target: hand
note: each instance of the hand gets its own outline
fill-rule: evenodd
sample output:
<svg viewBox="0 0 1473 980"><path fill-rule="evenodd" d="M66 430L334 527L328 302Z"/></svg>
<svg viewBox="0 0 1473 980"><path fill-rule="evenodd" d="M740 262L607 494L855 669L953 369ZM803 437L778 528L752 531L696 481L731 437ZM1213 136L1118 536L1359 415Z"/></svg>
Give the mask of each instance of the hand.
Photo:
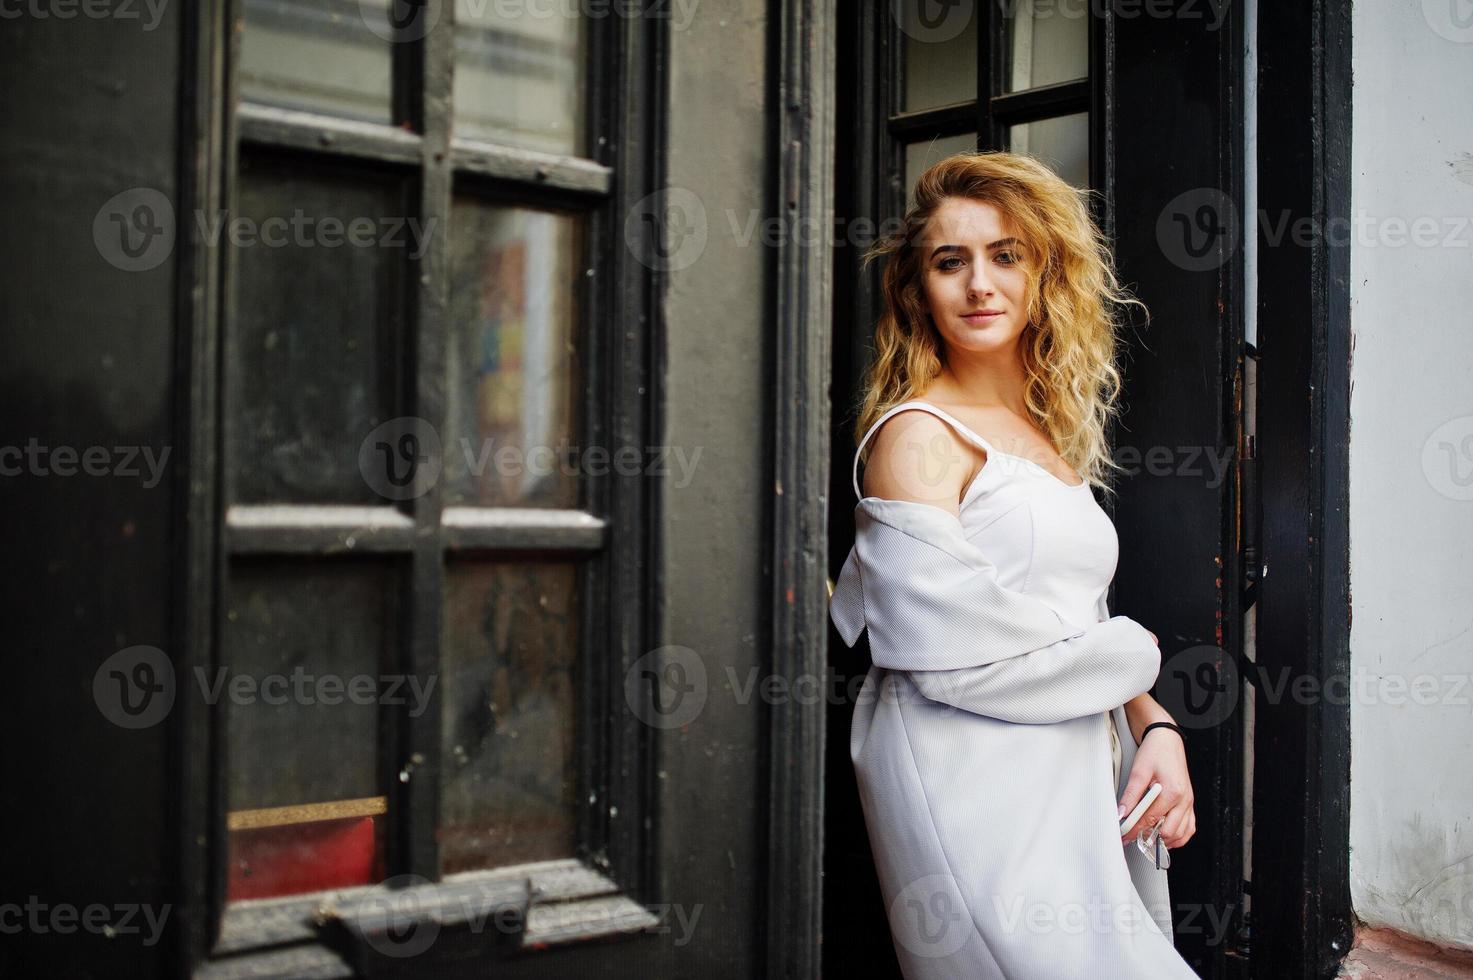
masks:
<svg viewBox="0 0 1473 980"><path fill-rule="evenodd" d="M1137 750L1124 793L1121 798L1121 819L1135 807L1152 783L1161 782L1162 792L1137 822L1121 838L1123 846L1159 821L1161 838L1168 848L1183 846L1195 834L1194 796L1189 777L1183 740L1176 732L1163 728L1150 731Z"/></svg>

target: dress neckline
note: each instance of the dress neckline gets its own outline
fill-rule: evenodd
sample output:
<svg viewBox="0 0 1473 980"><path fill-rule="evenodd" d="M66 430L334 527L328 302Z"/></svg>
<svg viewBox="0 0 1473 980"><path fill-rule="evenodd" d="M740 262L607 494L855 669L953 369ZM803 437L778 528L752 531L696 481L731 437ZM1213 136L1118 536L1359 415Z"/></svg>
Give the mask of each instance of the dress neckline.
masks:
<svg viewBox="0 0 1473 980"><path fill-rule="evenodd" d="M920 399L900 403L889 411L893 412L905 408L924 406L946 419L982 446L990 455L994 453L1017 460L1033 467L1045 476L1067 489L1075 490L1089 486L1088 480L1082 479L1080 483L1074 484L1068 483L1048 469L1035 461L1026 457L996 449L985 439L956 417L938 406ZM964 493L962 500L965 502L973 487L986 469L985 463Z"/></svg>

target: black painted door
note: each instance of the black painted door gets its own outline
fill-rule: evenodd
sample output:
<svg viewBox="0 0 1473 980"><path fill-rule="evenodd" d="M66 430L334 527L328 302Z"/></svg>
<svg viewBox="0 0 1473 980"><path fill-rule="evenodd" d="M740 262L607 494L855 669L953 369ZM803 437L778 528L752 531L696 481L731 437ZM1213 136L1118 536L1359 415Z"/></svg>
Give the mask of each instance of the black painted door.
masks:
<svg viewBox="0 0 1473 980"><path fill-rule="evenodd" d="M1203 977L1234 975L1241 966L1244 700L1235 669L1243 647L1242 551L1251 535L1240 519L1240 486L1252 465L1239 462L1246 430L1241 254L1241 10L1236 6L1182 3L1081 14L1085 5L922 3L868 3L841 10L838 76L839 125L837 178L830 568L835 577L853 541L852 459L859 383L878 306L877 266L861 275L862 218L880 225L900 214L913 179L926 165L961 149L1011 149L1044 157L1066 178L1101 192L1098 220L1113 238L1122 279L1150 309L1123 332L1124 414L1112 441L1125 474L1112 509L1122 545L1111 609L1134 617L1160 636L1164 666L1154 694L1185 729L1199 825L1195 838L1173 855L1171 882L1178 947ZM851 968L896 967L848 752L852 696L829 712L825 859L824 968L836 975ZM851 651L831 632L829 662L843 690L852 691L869 666L863 642Z"/></svg>

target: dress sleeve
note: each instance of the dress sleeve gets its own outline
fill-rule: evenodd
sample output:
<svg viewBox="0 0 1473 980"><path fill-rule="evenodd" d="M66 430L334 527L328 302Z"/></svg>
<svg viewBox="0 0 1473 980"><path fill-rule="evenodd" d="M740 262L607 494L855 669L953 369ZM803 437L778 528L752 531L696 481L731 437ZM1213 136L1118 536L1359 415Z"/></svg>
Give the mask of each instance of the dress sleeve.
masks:
<svg viewBox="0 0 1473 980"><path fill-rule="evenodd" d="M1150 689L1155 683L1160 663L1159 651L1139 625L1123 616L1093 625L1082 634L997 663L942 671L913 671L907 674L920 693L928 699L1005 721L1034 724L1048 724L1108 711Z"/></svg>
<svg viewBox="0 0 1473 980"><path fill-rule="evenodd" d="M906 671L920 692L930 699L1003 720L1027 723L1050 723L1106 711L1151 688L1159 671L1160 653L1143 627L1123 615L1079 629L1066 623L1045 602L998 585L996 566L967 539L957 517L931 505L867 497L856 508L857 539L835 590L830 613L847 643L852 646L861 630L869 630L871 658L877 667Z"/></svg>

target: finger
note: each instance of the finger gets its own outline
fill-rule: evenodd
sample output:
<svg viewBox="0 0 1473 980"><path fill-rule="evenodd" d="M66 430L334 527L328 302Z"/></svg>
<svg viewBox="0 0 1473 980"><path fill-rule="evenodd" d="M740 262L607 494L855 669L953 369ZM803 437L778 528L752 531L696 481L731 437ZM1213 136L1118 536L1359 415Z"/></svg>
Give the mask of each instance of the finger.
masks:
<svg viewBox="0 0 1473 980"><path fill-rule="evenodd" d="M1151 774L1143 770L1136 770L1132 772L1120 799L1117 811L1118 819L1122 819L1132 811L1141 799L1151 782Z"/></svg>
<svg viewBox="0 0 1473 980"><path fill-rule="evenodd" d="M1189 815L1189 807L1179 806L1171 811L1166 817L1162 824L1160 834L1170 848L1180 845L1182 832L1185 828Z"/></svg>
<svg viewBox="0 0 1473 980"><path fill-rule="evenodd" d="M1132 826L1128 827L1126 831L1122 836L1122 841L1128 842L1141 834L1146 832L1163 816L1165 812L1158 798Z"/></svg>
<svg viewBox="0 0 1473 980"><path fill-rule="evenodd" d="M1179 819L1173 829L1171 840L1167 845L1174 848L1182 846L1191 838L1195 831L1195 812L1189 803L1182 808Z"/></svg>
<svg viewBox="0 0 1473 980"><path fill-rule="evenodd" d="M1172 807L1158 798L1143 816L1138 826L1138 832L1145 832L1154 827L1161 831L1172 812Z"/></svg>
<svg viewBox="0 0 1473 980"><path fill-rule="evenodd" d="M1155 803L1139 816L1134 823L1128 826L1122 836L1122 841L1128 841L1151 826L1152 812L1158 807L1159 803ZM1131 804L1133 810L1135 804Z"/></svg>

